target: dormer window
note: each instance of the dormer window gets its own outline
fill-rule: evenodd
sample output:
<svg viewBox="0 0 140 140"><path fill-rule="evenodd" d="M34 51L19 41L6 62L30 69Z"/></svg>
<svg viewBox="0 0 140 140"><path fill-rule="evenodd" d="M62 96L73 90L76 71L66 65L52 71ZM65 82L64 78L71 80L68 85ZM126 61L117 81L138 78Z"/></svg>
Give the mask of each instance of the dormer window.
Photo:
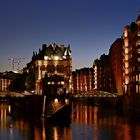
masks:
<svg viewBox="0 0 140 140"><path fill-rule="evenodd" d="M48 60L48 56L44 56L44 60Z"/></svg>
<svg viewBox="0 0 140 140"><path fill-rule="evenodd" d="M59 60L59 56L54 56L54 60Z"/></svg>

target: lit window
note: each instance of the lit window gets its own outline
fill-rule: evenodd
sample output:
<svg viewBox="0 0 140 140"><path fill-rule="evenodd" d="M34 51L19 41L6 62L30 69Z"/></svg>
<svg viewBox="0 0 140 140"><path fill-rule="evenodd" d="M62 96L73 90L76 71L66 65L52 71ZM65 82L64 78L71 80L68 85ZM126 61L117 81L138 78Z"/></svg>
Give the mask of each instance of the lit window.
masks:
<svg viewBox="0 0 140 140"><path fill-rule="evenodd" d="M139 85L136 85L136 93L140 92L139 91Z"/></svg>
<svg viewBox="0 0 140 140"><path fill-rule="evenodd" d="M52 84L50 83L52 82L48 82L48 85Z"/></svg>
<svg viewBox="0 0 140 140"><path fill-rule="evenodd" d="M125 47L128 47L129 43L128 39L125 39L124 41Z"/></svg>
<svg viewBox="0 0 140 140"><path fill-rule="evenodd" d="M140 38L140 31L138 31L138 35Z"/></svg>
<svg viewBox="0 0 140 140"><path fill-rule="evenodd" d="M61 84L64 85L64 81L61 81Z"/></svg>
<svg viewBox="0 0 140 140"><path fill-rule="evenodd" d="M138 75L136 75L136 81L138 81Z"/></svg>
<svg viewBox="0 0 140 140"><path fill-rule="evenodd" d="M59 56L54 56L54 60L59 60Z"/></svg>
<svg viewBox="0 0 140 140"><path fill-rule="evenodd" d="M124 31L124 37L127 37L128 35L128 30L126 28Z"/></svg>
<svg viewBox="0 0 140 140"><path fill-rule="evenodd" d="M125 69L125 74L128 74L128 69Z"/></svg>
<svg viewBox="0 0 140 140"><path fill-rule="evenodd" d="M125 48L125 54L128 54L128 48Z"/></svg>
<svg viewBox="0 0 140 140"><path fill-rule="evenodd" d="M44 60L48 60L48 56L44 56Z"/></svg>
<svg viewBox="0 0 140 140"><path fill-rule="evenodd" d="M129 65L127 61L125 64L125 68L128 68Z"/></svg>
<svg viewBox="0 0 140 140"><path fill-rule="evenodd" d="M58 85L60 85L60 82L57 82Z"/></svg>
<svg viewBox="0 0 140 140"><path fill-rule="evenodd" d="M125 59L127 62L128 58L128 55L125 55Z"/></svg>

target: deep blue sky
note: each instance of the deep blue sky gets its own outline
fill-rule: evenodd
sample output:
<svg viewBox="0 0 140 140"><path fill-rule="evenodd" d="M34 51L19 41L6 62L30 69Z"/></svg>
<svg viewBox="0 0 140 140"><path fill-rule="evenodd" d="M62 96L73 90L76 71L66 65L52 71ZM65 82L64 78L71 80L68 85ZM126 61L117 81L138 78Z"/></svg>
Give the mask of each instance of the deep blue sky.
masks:
<svg viewBox="0 0 140 140"><path fill-rule="evenodd" d="M101 54L105 53L108 54L109 49L112 43L119 37L123 34L123 30L124 26L128 25L132 22L137 18L140 7L140 0L0 0L0 71L12 70L11 63L8 59L12 57L24 57L28 58L24 60L21 67L26 65L31 59L33 50L38 52L39 47L40 49L43 43L50 44L54 42L59 45L63 43L66 47L69 43L71 46L73 61L73 70L76 68L91 67L94 59L99 58Z"/></svg>

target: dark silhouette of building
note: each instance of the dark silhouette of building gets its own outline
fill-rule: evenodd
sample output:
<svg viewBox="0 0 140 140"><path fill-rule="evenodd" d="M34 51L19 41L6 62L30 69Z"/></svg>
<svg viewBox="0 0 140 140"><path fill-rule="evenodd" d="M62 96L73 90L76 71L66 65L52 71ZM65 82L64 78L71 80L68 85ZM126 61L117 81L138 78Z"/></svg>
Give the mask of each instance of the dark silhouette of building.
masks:
<svg viewBox="0 0 140 140"><path fill-rule="evenodd" d="M11 71L7 72L9 71L0 73L0 92L4 92L9 91L9 87L13 81L14 80L16 79L19 74L15 73Z"/></svg>

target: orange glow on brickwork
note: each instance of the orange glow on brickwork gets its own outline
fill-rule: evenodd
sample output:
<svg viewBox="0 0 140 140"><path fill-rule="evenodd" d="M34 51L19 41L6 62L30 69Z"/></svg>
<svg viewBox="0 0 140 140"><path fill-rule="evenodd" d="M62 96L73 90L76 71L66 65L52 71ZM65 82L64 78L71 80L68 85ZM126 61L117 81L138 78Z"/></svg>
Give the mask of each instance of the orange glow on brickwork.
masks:
<svg viewBox="0 0 140 140"><path fill-rule="evenodd" d="M126 38L124 41L125 48L126 47L130 46L129 45L129 40Z"/></svg>

